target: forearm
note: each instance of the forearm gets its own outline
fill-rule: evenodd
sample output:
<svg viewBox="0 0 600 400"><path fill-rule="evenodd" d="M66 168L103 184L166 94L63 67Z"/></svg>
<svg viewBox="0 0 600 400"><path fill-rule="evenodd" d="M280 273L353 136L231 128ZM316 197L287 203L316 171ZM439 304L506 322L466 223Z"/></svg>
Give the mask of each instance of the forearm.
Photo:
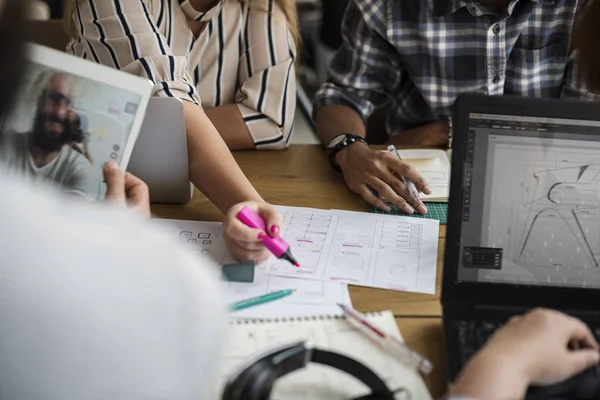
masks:
<svg viewBox="0 0 600 400"><path fill-rule="evenodd" d="M489 353L484 349L471 360L464 369L458 379L455 385L450 392L450 396L490 400L502 400L507 399L516 400L524 398L528 384L523 378L523 372L515 365L516 361L508 358L496 353L494 354Z"/></svg>
<svg viewBox="0 0 600 400"><path fill-rule="evenodd" d="M205 110L206 115L210 120L230 150L242 150L255 149L255 145L251 135L236 104L229 104Z"/></svg>
<svg viewBox="0 0 600 400"><path fill-rule="evenodd" d="M395 135L389 136L385 144L390 144L402 146L444 146L448 144L449 127L447 121L436 121L409 130L403 131Z"/></svg>
<svg viewBox="0 0 600 400"><path fill-rule="evenodd" d="M349 107L341 105L326 105L317 112L316 119L316 127L317 133L323 145L327 145L336 136L345 133L349 133L366 138L366 127L360 115L353 109Z"/></svg>
<svg viewBox="0 0 600 400"><path fill-rule="evenodd" d="M232 205L245 201L262 201L262 199L247 179L235 161L227 146L209 119L200 107L190 102L184 101L184 106L190 173L191 179L195 186L211 200L221 211L226 212Z"/></svg>

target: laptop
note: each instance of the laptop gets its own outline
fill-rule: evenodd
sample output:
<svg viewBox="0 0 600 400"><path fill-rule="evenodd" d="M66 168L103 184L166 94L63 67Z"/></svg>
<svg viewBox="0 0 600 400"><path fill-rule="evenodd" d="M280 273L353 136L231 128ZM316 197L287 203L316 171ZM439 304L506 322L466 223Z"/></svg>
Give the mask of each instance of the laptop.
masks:
<svg viewBox="0 0 600 400"><path fill-rule="evenodd" d="M455 135L452 162L451 183L442 294L443 317L449 378L453 382L468 359L478 351L493 332L511 317L537 307L557 309L582 319L589 325L596 338L600 337L600 105L593 103L542 99L464 95L456 103L454 119Z"/></svg>
<svg viewBox="0 0 600 400"><path fill-rule="evenodd" d="M181 100L173 98L151 98L148 104L146 114L128 166L128 171L145 181L149 187L151 204L185 204L191 199L193 192L193 186L190 182L189 169L183 106Z"/></svg>

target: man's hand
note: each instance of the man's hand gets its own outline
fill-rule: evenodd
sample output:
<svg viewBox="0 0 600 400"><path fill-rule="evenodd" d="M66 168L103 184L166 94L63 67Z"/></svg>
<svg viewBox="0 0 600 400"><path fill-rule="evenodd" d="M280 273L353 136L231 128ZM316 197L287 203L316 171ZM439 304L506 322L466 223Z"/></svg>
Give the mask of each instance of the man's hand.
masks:
<svg viewBox="0 0 600 400"><path fill-rule="evenodd" d="M488 350L498 355L502 354L515 360L514 366L521 369L531 384L542 385L548 385L560 382L599 362L600 358L599 346L589 329L582 321L557 311L538 309L528 313L524 316L511 319L507 325L493 336L487 345Z"/></svg>
<svg viewBox="0 0 600 400"><path fill-rule="evenodd" d="M514 399L523 398L528 385L550 385L563 381L587 368L597 365L600 360L599 346L587 326L579 320L556 311L536 309L523 316L513 318L489 340L485 347L472 359L462 373L452 391L452 395L486 399Z"/></svg>
<svg viewBox="0 0 600 400"><path fill-rule="evenodd" d="M449 138L449 127L447 121L438 121L407 130L402 132L389 138L387 144L414 146L447 146Z"/></svg>
<svg viewBox="0 0 600 400"><path fill-rule="evenodd" d="M146 218L150 218L150 212L149 189L145 182L130 173L123 173L117 164L113 161L109 161L104 165L103 172L107 187L107 191L105 201L114 203L122 206L126 206L136 211L142 216Z"/></svg>
<svg viewBox="0 0 600 400"><path fill-rule="evenodd" d="M430 194L431 190L426 181L411 165L400 160L388 152L371 150L368 146L362 143L354 143L336 154L336 161L343 171L345 181L350 189L364 198L367 202L384 211L390 211L390 207L380 198L373 194L369 188L373 188L384 198L408 214L413 214L416 210L421 214L426 214L427 209L421 201L413 198L400 177L405 177L412 181L420 192Z"/></svg>

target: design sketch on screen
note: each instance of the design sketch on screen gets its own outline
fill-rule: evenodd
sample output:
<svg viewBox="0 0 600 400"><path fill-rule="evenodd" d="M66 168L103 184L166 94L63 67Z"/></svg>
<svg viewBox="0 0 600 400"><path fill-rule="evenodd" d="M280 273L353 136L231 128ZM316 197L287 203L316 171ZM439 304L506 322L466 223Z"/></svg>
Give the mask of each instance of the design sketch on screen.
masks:
<svg viewBox="0 0 600 400"><path fill-rule="evenodd" d="M547 148L540 150L527 150L506 145L496 145L494 173L488 242L504 249L506 258L517 265L536 267L600 268L600 165L597 153L584 149L569 149ZM506 168L513 169L514 174L507 174ZM503 168L504 172L498 175L498 168Z"/></svg>

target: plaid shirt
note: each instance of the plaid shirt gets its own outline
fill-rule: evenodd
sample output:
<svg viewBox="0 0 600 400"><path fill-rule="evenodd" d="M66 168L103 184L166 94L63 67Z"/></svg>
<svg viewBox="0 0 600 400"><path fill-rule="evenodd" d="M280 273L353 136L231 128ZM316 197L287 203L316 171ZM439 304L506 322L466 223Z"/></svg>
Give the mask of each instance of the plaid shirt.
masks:
<svg viewBox="0 0 600 400"><path fill-rule="evenodd" d="M392 134L449 116L456 98L461 93L474 92L492 95L508 95L600 99L587 91L576 80L571 49L571 36L574 17L583 0L512 0L507 10L499 16L473 0L351 0L346 12L342 28L344 43L332 61L329 79L316 95L315 110L327 104L342 104L353 108L366 120L375 109L391 103L387 121L387 132Z"/></svg>

